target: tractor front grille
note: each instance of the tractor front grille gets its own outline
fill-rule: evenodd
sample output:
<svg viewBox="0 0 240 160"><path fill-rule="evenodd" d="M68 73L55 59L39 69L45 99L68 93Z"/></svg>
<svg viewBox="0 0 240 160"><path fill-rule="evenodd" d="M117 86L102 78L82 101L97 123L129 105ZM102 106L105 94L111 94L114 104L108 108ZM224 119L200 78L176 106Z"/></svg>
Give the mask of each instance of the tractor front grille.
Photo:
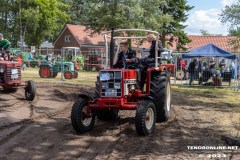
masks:
<svg viewBox="0 0 240 160"><path fill-rule="evenodd" d="M100 93L102 97L121 97L122 95L122 72L120 71L107 71L105 70L100 72L100 89L101 93Z"/></svg>
<svg viewBox="0 0 240 160"><path fill-rule="evenodd" d="M12 65L7 67L6 66L5 78L5 82L10 82L10 81L12 82L21 80L21 66L16 63L12 63Z"/></svg>

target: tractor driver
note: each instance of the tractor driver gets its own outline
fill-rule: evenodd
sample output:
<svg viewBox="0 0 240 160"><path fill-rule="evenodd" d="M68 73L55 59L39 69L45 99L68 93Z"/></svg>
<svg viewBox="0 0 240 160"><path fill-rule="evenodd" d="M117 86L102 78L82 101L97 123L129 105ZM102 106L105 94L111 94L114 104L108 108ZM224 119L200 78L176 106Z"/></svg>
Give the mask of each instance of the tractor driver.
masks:
<svg viewBox="0 0 240 160"><path fill-rule="evenodd" d="M117 60L115 64L114 63L113 68L123 68L127 67L125 66L125 62L127 63L131 62L131 59L135 59L136 55L136 52L129 48L128 46L128 42L126 41L122 42L120 44L121 51L117 56Z"/></svg>
<svg viewBox="0 0 240 160"><path fill-rule="evenodd" d="M10 42L6 39L3 38L3 34L1 32L0 35L0 50L2 53L1 52L1 57L3 57L4 59L5 54L6 53L4 52L9 53L11 52L7 49L10 47Z"/></svg>

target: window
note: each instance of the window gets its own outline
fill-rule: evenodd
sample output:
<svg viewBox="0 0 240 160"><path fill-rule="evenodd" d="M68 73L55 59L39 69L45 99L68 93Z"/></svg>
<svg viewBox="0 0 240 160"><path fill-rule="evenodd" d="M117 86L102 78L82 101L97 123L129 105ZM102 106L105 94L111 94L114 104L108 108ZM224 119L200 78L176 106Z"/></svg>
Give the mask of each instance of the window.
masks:
<svg viewBox="0 0 240 160"><path fill-rule="evenodd" d="M65 38L65 42L70 42L70 35L66 35Z"/></svg>

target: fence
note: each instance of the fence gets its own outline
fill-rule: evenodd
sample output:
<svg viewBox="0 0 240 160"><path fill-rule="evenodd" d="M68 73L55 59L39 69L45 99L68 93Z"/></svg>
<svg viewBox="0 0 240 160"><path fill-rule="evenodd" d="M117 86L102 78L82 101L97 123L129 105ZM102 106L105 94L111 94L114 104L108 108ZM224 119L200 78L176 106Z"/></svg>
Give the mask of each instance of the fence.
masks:
<svg viewBox="0 0 240 160"><path fill-rule="evenodd" d="M211 66L211 59L207 58L203 58L199 59L193 65L193 59L187 59L185 60L181 59L181 54L176 54L173 58L172 63L164 63L165 66L168 67L171 74L171 83L175 85L190 86L202 86L225 87L231 87L235 89L235 90L239 90L240 86L240 63L239 58L233 61L226 59L224 66L220 63L223 58L215 58L214 61L215 63L213 69ZM81 65L79 73L79 79L82 81L94 82L98 73L97 73L100 69L105 64L106 58L105 50L101 48L97 48L95 49L89 49L81 51L81 56L83 57L83 61L78 65ZM48 50L48 53L54 53L55 56L61 52L61 50ZM36 50L36 53L46 53L46 50Z"/></svg>
<svg viewBox="0 0 240 160"><path fill-rule="evenodd" d="M216 59L208 58L199 58L193 59L181 60L181 55L179 55L174 57L174 62L176 62L174 65L174 71L172 71L172 83L174 84L178 84L184 86L205 86L222 87L226 87L239 88L240 84L240 63L239 58L236 60L230 60L222 58L214 58ZM184 60L186 65L181 65L183 64L179 62Z"/></svg>

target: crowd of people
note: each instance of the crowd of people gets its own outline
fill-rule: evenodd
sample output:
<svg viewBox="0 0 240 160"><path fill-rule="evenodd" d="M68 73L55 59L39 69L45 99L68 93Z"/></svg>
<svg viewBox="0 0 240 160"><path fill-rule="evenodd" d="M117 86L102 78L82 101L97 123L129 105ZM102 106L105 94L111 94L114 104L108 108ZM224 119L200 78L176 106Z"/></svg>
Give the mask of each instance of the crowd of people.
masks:
<svg viewBox="0 0 240 160"><path fill-rule="evenodd" d="M234 60L228 60L228 61L224 58L221 59L219 63L217 62L216 61L214 57L213 57L208 60L205 58L196 58L191 61L188 67L188 70L187 70L190 75L189 85L191 85L193 81L197 76L199 80L200 79L202 78L202 74L204 71L208 71L209 75L213 76L214 77L223 77L223 74L226 73L226 72L231 74L231 79L236 79L240 78L240 57L238 57L236 61Z"/></svg>

